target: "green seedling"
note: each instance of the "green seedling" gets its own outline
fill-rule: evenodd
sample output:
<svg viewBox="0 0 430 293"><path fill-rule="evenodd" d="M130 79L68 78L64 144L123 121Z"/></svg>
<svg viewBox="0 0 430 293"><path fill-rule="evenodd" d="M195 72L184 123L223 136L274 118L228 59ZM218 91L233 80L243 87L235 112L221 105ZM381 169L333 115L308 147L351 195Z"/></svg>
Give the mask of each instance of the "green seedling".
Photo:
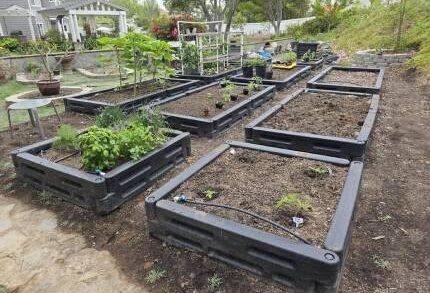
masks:
<svg viewBox="0 0 430 293"><path fill-rule="evenodd" d="M378 268L385 269L389 269L390 267L390 263L382 258L374 254L372 258L374 263Z"/></svg>
<svg viewBox="0 0 430 293"><path fill-rule="evenodd" d="M378 288L374 290L373 293L387 293L388 292L387 289L382 288Z"/></svg>
<svg viewBox="0 0 430 293"><path fill-rule="evenodd" d="M166 276L166 272L167 271L158 269L154 269L149 271L145 278L145 282L148 284L153 284L155 283Z"/></svg>
<svg viewBox="0 0 430 293"><path fill-rule="evenodd" d="M78 132L71 126L66 124L62 124L59 128L57 132L58 139L53 142L52 147L55 149L65 151L72 151L77 150L79 149L78 142Z"/></svg>
<svg viewBox="0 0 430 293"><path fill-rule="evenodd" d="M222 279L223 278L219 277L215 272L215 274L208 278L208 286L210 291L213 292L215 291L223 284Z"/></svg>
<svg viewBox="0 0 430 293"><path fill-rule="evenodd" d="M319 166L315 166L317 167L310 167L305 170L305 174L312 178L313 178L325 175L329 173L328 170Z"/></svg>
<svg viewBox="0 0 430 293"><path fill-rule="evenodd" d="M210 188L209 188L205 190L204 193L205 197L209 200L210 200L214 199L217 195L218 193L214 190Z"/></svg>
<svg viewBox="0 0 430 293"><path fill-rule="evenodd" d="M301 199L299 193L288 193L288 194L284 196L276 202L275 207L278 208L286 207L291 208L298 213L306 212L312 210L312 206L310 202L309 201L305 199Z"/></svg>

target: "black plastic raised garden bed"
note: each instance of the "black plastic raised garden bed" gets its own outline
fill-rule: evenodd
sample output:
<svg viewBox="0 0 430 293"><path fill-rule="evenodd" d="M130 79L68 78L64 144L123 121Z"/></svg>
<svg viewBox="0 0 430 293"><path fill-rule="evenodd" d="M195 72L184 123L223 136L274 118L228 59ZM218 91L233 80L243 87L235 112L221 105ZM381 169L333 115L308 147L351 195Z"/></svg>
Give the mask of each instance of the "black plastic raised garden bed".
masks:
<svg viewBox="0 0 430 293"><path fill-rule="evenodd" d="M384 75L384 68L371 68L353 67L335 66L331 66L326 69L307 82L307 86L308 88L328 90L342 91L351 92L359 92L366 93L379 94L381 89ZM375 83L371 86L362 85L358 84L349 84L332 83L323 81L324 78L330 74L334 70L338 70L348 72L374 72L377 76ZM344 82L348 82L348 80L344 80Z"/></svg>
<svg viewBox="0 0 430 293"><path fill-rule="evenodd" d="M241 269L247 270L257 275L271 279L286 286L303 289L307 292L337 292L350 242L354 218L359 199L363 163L342 159L240 142L229 142L222 145L201 159L156 191L146 198L146 212L150 235L179 247L183 247L197 251ZM277 235L199 210L174 202L171 198L182 184L215 161L225 153L231 152L231 148L244 148L286 157L301 158L342 166L348 169L339 200L321 247Z"/></svg>
<svg viewBox="0 0 430 293"><path fill-rule="evenodd" d="M282 80L268 79L263 79L262 82L265 85L275 85L278 90L282 89L287 88L291 86L297 82L310 74L311 67L310 66L306 66L298 65L299 70L290 76ZM243 76L243 73L242 73L232 77L231 80L234 81L238 82L247 83L251 81L252 80L251 78L247 78Z"/></svg>
<svg viewBox="0 0 430 293"><path fill-rule="evenodd" d="M144 190L176 165L184 161L191 151L190 134L177 131L170 131L171 138L164 144L139 160L126 162L109 171L103 176L98 175L50 161L39 156L40 151L50 149L55 138L50 139L15 150L12 154L12 158L18 179L30 184L38 189L50 191L63 199L79 206L93 210L100 214L109 213L131 198Z"/></svg>
<svg viewBox="0 0 430 293"><path fill-rule="evenodd" d="M374 95L362 93L354 93L306 89L302 89L285 98L279 105L273 107L251 122L245 128L246 141L258 144L318 154L335 157L358 160L362 159L377 115L379 100L379 95ZM356 139L322 135L293 131L283 130L264 127L261 124L275 115L285 107L288 107L290 102L295 99L300 99L301 95L305 93L334 93L342 95L350 94L356 96L371 97L371 101L368 112L360 131Z"/></svg>
<svg viewBox="0 0 430 293"><path fill-rule="evenodd" d="M78 94L64 99L65 109L67 111L82 113L91 115L95 115L99 114L101 109L108 106L119 106L127 112L131 112L152 101L166 98L196 87L198 86L199 82L198 80L193 80L173 78L168 78L165 80L182 83L177 85L133 98L128 99L119 103L110 103L91 100L90 97L108 92L117 90L117 88L111 88L89 92L90 93ZM153 82L150 80L141 82L143 85Z"/></svg>
<svg viewBox="0 0 430 293"><path fill-rule="evenodd" d="M261 85L262 89L241 102L215 116L208 118L191 116L167 112L162 110L161 112L166 118L170 127L196 135L203 137L213 137L218 134L227 129L242 119L246 116L251 114L254 110L273 97L275 92L275 86L269 86ZM154 106L160 106L188 96L197 92L202 91L209 87L218 86L220 82L216 82L188 91L182 94L153 103ZM246 84L238 83L234 83L232 84L246 86ZM203 100L206 97L202 97Z"/></svg>
<svg viewBox="0 0 430 293"><path fill-rule="evenodd" d="M318 48L319 44L318 42L298 42L296 46L296 50L297 58L300 59L302 58L305 53L309 51L314 52L316 52Z"/></svg>
<svg viewBox="0 0 430 293"><path fill-rule="evenodd" d="M322 58L318 60L313 60L308 62L300 61L297 62L298 65L307 66L311 66L311 69L314 70L322 68L322 67L324 63L324 58Z"/></svg>
<svg viewBox="0 0 430 293"><path fill-rule="evenodd" d="M229 69L225 71L215 74L211 75L189 74L177 74L175 77L184 79L199 80L201 85L202 84L209 84L214 82L219 81L225 78L227 79L232 76L235 75L241 71L241 67L236 67L238 68Z"/></svg>

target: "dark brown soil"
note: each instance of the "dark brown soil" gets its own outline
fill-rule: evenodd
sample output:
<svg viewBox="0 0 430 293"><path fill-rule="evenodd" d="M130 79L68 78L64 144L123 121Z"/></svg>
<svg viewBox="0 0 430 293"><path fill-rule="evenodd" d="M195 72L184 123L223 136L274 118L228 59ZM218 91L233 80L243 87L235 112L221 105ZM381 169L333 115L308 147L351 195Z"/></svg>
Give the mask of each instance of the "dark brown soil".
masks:
<svg viewBox="0 0 430 293"><path fill-rule="evenodd" d="M357 86L362 86L371 87L375 86L378 74L374 72L364 71L357 71L335 70L331 70L328 74L323 77L324 78L318 82L327 83L332 83L340 85Z"/></svg>
<svg viewBox="0 0 430 293"><path fill-rule="evenodd" d="M248 87L235 85L233 93L239 95L239 98L235 101L224 102L223 108L219 109L214 106L217 101L223 101L223 89L219 85L215 85L168 103L164 104L160 106L161 110L167 112L184 115L203 118L208 118L213 117L226 110L247 99L255 93L251 91L248 95L243 95L243 89ZM204 112L205 109L209 109L209 115L205 117Z"/></svg>
<svg viewBox="0 0 430 293"><path fill-rule="evenodd" d="M274 80L281 81L286 79L298 71L302 69L303 68L299 68L295 67L294 68L286 70L287 69L272 69L273 73L272 80Z"/></svg>
<svg viewBox="0 0 430 293"><path fill-rule="evenodd" d="M205 200L211 203L222 204L247 210L286 226L293 227L292 216L304 217L304 225L293 231L299 235L318 245L322 245L329 228L347 173L347 168L296 158L289 158L250 150L236 149L236 153L226 152L214 162L187 181L177 190L176 195L185 194L191 198ZM289 236L287 233L271 225L241 213L225 209L199 206L192 205L195 208L272 233L283 236ZM275 207L277 201L289 193L298 193L299 199L308 201L312 207L312 211L302 211L293 206L289 208L288 204L279 208ZM326 171L329 167L333 175L327 174L311 177L305 174L310 167L323 167ZM209 189L215 191L215 199L211 200L206 199L205 192Z"/></svg>
<svg viewBox="0 0 430 293"><path fill-rule="evenodd" d="M49 96L49 98L64 97L62 96L70 95L72 94L81 92L82 90L78 88L74 89L68 88L65 89L63 88L59 91L61 92L57 95L53 95ZM46 98L46 96L42 96L37 90L34 91L26 94L20 97L20 99L35 99Z"/></svg>
<svg viewBox="0 0 430 293"><path fill-rule="evenodd" d="M378 118L366 155L362 185L362 195L341 285L340 293L365 293L384 292L401 293L430 292L428 244L427 238L430 233L428 203L430 168L430 132L427 125L430 120L430 81L426 78L420 83L413 74L405 74L399 69L387 69L385 76ZM14 179L14 173L8 152L18 146L38 141L37 131L31 137L22 135L19 141L11 142L7 133L0 133L0 159L3 165L0 169L0 187L14 183L11 192L0 191L38 209L56 212L58 224L64 231L82 234L87 240L87 246L108 251L116 260L118 265L129 280L147 287L148 291L157 293L166 292L209 293L207 278L216 273L222 278L221 292L277 293L294 291L279 286L275 283L187 250L174 248L150 237L148 232L144 204L145 197L221 143L230 139L243 140L244 126L300 87L304 87L307 80L303 80L296 86L278 93L273 99L265 104L252 115L213 139L192 137L192 156L159 180L153 186L112 213L102 217L54 197L41 197L32 189ZM144 277L153 268L165 269L168 277L153 285L145 285ZM377 266L372 259L374 255L388 261L390 266L386 269ZM58 123L52 118L45 122L45 128L57 129ZM35 254L38 248L35 244Z"/></svg>
<svg viewBox="0 0 430 293"><path fill-rule="evenodd" d="M133 86L128 86L119 90L114 90L107 92L100 93L90 96L84 98L90 100L108 103L114 104L122 102L126 100L132 99L134 96L134 91ZM181 83L177 82L171 81L167 81L162 85L156 82L154 82L137 87L136 97L162 90L166 88L172 87Z"/></svg>
<svg viewBox="0 0 430 293"><path fill-rule="evenodd" d="M291 101L282 109L269 119L262 123L263 127L300 132L351 138L356 138L361 129L369 109L371 98L362 96L319 93L304 93L295 98Z"/></svg>
<svg viewBox="0 0 430 293"><path fill-rule="evenodd" d="M82 169L81 157L79 151L67 151L57 150L53 148L50 148L49 150L43 151L39 154L39 156L48 160L54 162L70 167L78 169Z"/></svg>

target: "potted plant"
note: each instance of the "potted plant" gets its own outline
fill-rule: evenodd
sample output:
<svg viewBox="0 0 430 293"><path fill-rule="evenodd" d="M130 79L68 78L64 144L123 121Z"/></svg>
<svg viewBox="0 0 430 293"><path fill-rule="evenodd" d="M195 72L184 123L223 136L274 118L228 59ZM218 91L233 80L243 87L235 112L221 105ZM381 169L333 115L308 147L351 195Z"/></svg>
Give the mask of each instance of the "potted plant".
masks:
<svg viewBox="0 0 430 293"><path fill-rule="evenodd" d="M242 68L243 76L247 78L252 78L253 76L253 70L254 66L253 59L245 59L243 62Z"/></svg>
<svg viewBox="0 0 430 293"><path fill-rule="evenodd" d="M36 83L40 92L44 96L55 95L59 94L60 90L60 80L54 78L54 70L62 61L65 55L64 55L58 59L53 67L49 62L49 57L52 52L56 50L56 45L45 40L38 40L33 43L34 49L39 55L42 61L43 66L48 77L47 79L42 79L37 81Z"/></svg>
<svg viewBox="0 0 430 293"><path fill-rule="evenodd" d="M182 61L184 72L182 72L186 75L193 75L198 74L199 57L198 52L198 47L193 44L183 43L182 48Z"/></svg>
<svg viewBox="0 0 430 293"><path fill-rule="evenodd" d="M255 58L254 60L254 64L256 71L256 76L263 78L266 78L266 71L267 63L266 59L260 58Z"/></svg>

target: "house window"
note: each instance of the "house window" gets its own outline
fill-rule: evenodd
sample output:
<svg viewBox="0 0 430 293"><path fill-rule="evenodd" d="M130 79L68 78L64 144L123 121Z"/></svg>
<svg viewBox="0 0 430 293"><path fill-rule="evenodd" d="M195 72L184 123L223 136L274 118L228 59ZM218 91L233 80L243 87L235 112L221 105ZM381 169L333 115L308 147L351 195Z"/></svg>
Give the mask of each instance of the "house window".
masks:
<svg viewBox="0 0 430 293"><path fill-rule="evenodd" d="M41 36L45 34L44 25L43 23L36 23L39 33L40 37Z"/></svg>
<svg viewBox="0 0 430 293"><path fill-rule="evenodd" d="M34 6L41 6L41 1L39 0L30 0L31 5Z"/></svg>

